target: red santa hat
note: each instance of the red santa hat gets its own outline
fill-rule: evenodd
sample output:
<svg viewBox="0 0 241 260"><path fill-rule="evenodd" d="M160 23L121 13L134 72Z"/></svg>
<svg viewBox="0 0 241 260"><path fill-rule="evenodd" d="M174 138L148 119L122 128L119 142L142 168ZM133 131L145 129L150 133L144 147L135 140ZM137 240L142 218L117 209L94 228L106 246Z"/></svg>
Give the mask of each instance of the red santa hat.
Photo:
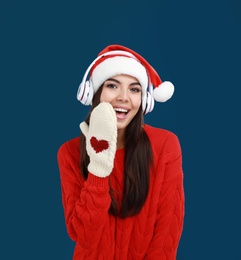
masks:
<svg viewBox="0 0 241 260"><path fill-rule="evenodd" d="M89 68L90 79L89 80L90 87L92 88L94 94L103 83L108 79L113 76L120 74L124 74L136 77L142 87L142 104L145 105L146 101L147 91L149 92L148 94L156 101L160 102L164 102L171 98L174 92L174 87L172 83L168 81L163 82L154 68L140 55L134 51L124 46L118 45L110 45L105 48L99 53L97 58L92 63Z"/></svg>

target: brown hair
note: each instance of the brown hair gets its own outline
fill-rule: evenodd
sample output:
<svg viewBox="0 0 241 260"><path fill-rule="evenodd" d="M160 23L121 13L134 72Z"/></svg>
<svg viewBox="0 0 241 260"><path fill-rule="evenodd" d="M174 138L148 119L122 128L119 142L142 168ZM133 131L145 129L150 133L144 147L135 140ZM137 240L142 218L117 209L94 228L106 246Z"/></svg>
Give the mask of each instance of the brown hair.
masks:
<svg viewBox="0 0 241 260"><path fill-rule="evenodd" d="M148 194L149 186L149 176L150 168L153 162L152 148L148 137L143 127L143 115L141 107L135 116L126 128L125 141L124 173L124 181L123 198L120 206L115 200L114 191L111 187L110 190L110 195L112 200L109 213L122 218L138 214L142 208ZM81 153L81 159L80 163L81 173L86 180L88 176L88 171L87 167L89 163L89 157L86 151L86 143L85 136L81 134L81 145L80 149ZM89 124L90 115L92 111L100 102L100 97L102 89L102 85L94 96L91 109L86 119L86 123Z"/></svg>

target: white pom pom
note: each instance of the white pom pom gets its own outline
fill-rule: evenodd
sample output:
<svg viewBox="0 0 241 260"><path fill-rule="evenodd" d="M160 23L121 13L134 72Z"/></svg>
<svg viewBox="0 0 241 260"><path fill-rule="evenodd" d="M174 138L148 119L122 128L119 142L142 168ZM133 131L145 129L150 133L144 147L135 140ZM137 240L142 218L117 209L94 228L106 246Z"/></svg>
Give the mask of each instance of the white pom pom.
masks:
<svg viewBox="0 0 241 260"><path fill-rule="evenodd" d="M159 102L165 102L172 97L172 96L174 92L174 86L171 82L167 81L163 82L162 83L162 84L155 88L153 94L155 100Z"/></svg>

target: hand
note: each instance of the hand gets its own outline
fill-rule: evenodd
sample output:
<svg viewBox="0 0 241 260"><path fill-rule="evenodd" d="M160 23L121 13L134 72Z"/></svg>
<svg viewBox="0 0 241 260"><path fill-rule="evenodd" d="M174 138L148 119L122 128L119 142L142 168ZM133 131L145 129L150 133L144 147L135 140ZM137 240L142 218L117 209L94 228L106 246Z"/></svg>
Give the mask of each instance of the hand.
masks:
<svg viewBox="0 0 241 260"><path fill-rule="evenodd" d="M102 101L92 112L90 118L89 127L85 121L80 124L80 128L86 139L86 149L88 154L90 158L90 162L88 166L88 170L93 174L99 177L104 177L109 176L112 171L114 163L114 159L116 151L117 133L117 123L116 114L112 106L108 103Z"/></svg>

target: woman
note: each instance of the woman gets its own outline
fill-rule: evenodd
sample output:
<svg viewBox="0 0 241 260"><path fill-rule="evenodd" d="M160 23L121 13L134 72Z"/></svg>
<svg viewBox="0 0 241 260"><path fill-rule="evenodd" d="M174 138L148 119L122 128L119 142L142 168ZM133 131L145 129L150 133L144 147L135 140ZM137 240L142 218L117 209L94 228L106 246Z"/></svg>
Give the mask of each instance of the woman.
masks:
<svg viewBox="0 0 241 260"><path fill-rule="evenodd" d="M105 48L89 66L78 89L77 99L86 105L92 105L90 112L85 121L80 124L80 128L83 134L64 143L58 151L58 161L60 172L63 205L67 229L70 238L76 242L73 259L125 259L162 259L175 260L183 227L184 209L183 175L182 166L182 156L179 141L176 135L169 131L153 127L143 123L143 114L151 112L154 106L154 101L164 102L172 96L175 87L169 82L162 82L154 68L141 56L129 48L118 45L110 45Z"/></svg>

